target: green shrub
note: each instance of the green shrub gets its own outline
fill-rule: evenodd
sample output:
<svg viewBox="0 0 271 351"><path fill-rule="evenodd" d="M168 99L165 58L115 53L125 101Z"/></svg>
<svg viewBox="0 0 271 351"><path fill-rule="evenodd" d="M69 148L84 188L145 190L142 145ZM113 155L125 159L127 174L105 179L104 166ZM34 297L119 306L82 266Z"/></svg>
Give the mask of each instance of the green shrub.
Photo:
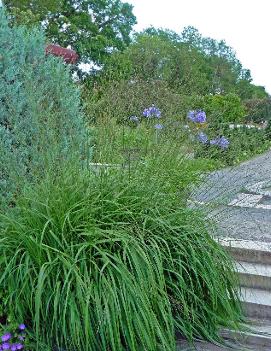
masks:
<svg viewBox="0 0 271 351"><path fill-rule="evenodd" d="M186 100L186 104L189 110L204 110L208 117L208 122L211 127L216 128L220 128L231 123L236 123L244 121L245 113L245 108L242 103L240 99L237 95L233 94L229 94L225 95L214 95L196 96L188 97Z"/></svg>
<svg viewBox="0 0 271 351"><path fill-rule="evenodd" d="M218 130L207 129L206 132L210 140L222 134L229 142L229 147L224 150L215 145L203 144L197 141L195 143L195 152L196 158L204 158L213 160L217 162L216 168L220 168L226 166L233 166L258 154L260 154L266 151L270 148L270 141L265 130L256 128L249 128L245 126L236 127L232 129L227 126L222 127Z"/></svg>
<svg viewBox="0 0 271 351"><path fill-rule="evenodd" d="M81 110L79 93L72 82L69 70L60 60L45 56L45 39L43 33L37 30L30 31L23 27L10 27L3 9L0 9L0 155L0 206L12 203L25 182L34 181L42 177L46 171L56 172L62 162L70 156L73 147L73 158L83 158L87 156L87 152L83 151L86 145L86 131Z"/></svg>
<svg viewBox="0 0 271 351"><path fill-rule="evenodd" d="M245 101L246 112L246 117L247 121L251 122L260 123L266 121L271 122L271 98L267 98L265 99L250 99Z"/></svg>
<svg viewBox="0 0 271 351"><path fill-rule="evenodd" d="M194 148L196 157L212 160L216 161L216 168L237 164L267 150L270 146L268 129L253 128L245 125L246 115L245 108L240 99L235 94L208 96L199 97L201 96L188 97L185 102L187 106L190 102L190 110L205 110L207 117L207 122L199 125L192 123L191 129L192 145ZM223 136L229 141L229 147L224 149L209 142ZM208 139L208 143L200 142L198 139L201 132L205 134Z"/></svg>
<svg viewBox="0 0 271 351"><path fill-rule="evenodd" d="M178 116L185 114L182 104L181 97L169 88L165 82L157 80L158 81L123 81L113 82L105 86L101 86L99 90L95 92L86 90L85 93L85 97L87 112L91 121L98 121L99 119L110 118L114 119L119 122L127 121L130 116L141 116L144 109L154 104L159 106L163 117L168 118L172 120L181 118Z"/></svg>
<svg viewBox="0 0 271 351"><path fill-rule="evenodd" d="M0 288L6 290L8 305L17 317L29 321L37 341L37 350L51 348L57 344L66 350L158 351L175 350L175 330L190 339L200 336L211 339L217 339L220 325L233 326L240 319L240 308L237 296L236 280L231 261L223 250L209 235L205 222L200 213L186 207L186 192L199 175L197 169L193 169L193 162L183 159L166 158L157 148L156 153L134 168L101 172L99 177L73 169L66 169L53 179L49 177L19 197L16 208L10 208L7 214L1 216L0 225Z"/></svg>

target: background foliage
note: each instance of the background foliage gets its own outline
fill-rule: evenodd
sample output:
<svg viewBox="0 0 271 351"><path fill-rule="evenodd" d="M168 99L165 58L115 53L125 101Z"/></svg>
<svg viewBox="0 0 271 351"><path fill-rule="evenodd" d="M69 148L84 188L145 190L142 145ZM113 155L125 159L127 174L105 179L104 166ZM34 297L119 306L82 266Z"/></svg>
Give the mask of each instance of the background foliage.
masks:
<svg viewBox="0 0 271 351"><path fill-rule="evenodd" d="M132 12L132 5L123 2L119 0L100 0L96 1L84 0L70 0L66 1L60 0L38 0L34 1L28 0L5 0L4 3L11 13L14 22L29 24L29 12L33 23L41 24L46 34L47 40L65 47L70 46L80 54L80 63L84 63L101 64L112 51L124 49L130 42L130 34L132 27L136 22L136 19Z"/></svg>
<svg viewBox="0 0 271 351"><path fill-rule="evenodd" d="M132 43L123 53L113 53L107 61L101 74L103 79L109 81L122 79L137 80L163 80L176 92L187 95L192 94L202 95L205 94L222 94L235 93L243 99L246 96L262 97L262 94L267 96L263 88L254 86L251 82L252 79L249 70L243 68L236 56L234 51L223 41L217 41L213 39L202 37L198 31L192 27L187 27L180 35L170 31L159 29L149 28L142 32L136 34Z"/></svg>

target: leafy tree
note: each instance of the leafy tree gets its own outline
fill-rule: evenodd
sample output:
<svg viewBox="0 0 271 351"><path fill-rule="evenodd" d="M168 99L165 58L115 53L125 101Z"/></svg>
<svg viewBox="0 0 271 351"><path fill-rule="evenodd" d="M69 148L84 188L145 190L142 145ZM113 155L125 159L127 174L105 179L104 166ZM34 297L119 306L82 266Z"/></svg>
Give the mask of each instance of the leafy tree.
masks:
<svg viewBox="0 0 271 351"><path fill-rule="evenodd" d="M152 36L160 37L158 38L164 39L176 44L177 43L181 42L181 36L175 32L171 30L167 29L151 27L146 28L146 29L139 33L136 33L135 36L136 37L144 35Z"/></svg>
<svg viewBox="0 0 271 351"><path fill-rule="evenodd" d="M199 51L205 55L209 66L211 70L210 80L211 90L212 93L223 93L221 94L233 93L237 94L242 100L252 98L264 98L268 97L268 94L263 87L253 85L250 70L243 68L241 62L237 59L236 54L232 48L228 46L224 40L218 41L208 37L203 37L195 27L187 26L180 35L180 40L188 45L190 50L195 49Z"/></svg>
<svg viewBox="0 0 271 351"><path fill-rule="evenodd" d="M200 52L195 48L189 48L186 43L180 43L177 47L172 58L172 63L170 71L170 76L168 80L170 87L177 91L181 94L187 95L193 94L197 94L202 95L208 93L212 93L212 86L210 83L210 78L212 73L212 69L209 63L204 54Z"/></svg>
<svg viewBox="0 0 271 351"><path fill-rule="evenodd" d="M257 86L246 80L240 80L236 85L236 93L240 96L242 100L251 99L264 99L269 97L269 94L268 94L263 86Z"/></svg>
<svg viewBox="0 0 271 351"><path fill-rule="evenodd" d="M39 21L39 16L38 14L34 14L30 9L24 10L26 11L21 11L20 9L16 8L12 8L11 12L10 10L11 17L10 24L23 25L29 28L36 26Z"/></svg>
<svg viewBox="0 0 271 351"><path fill-rule="evenodd" d="M202 53L206 55L206 58L211 69L210 82L212 93L226 93L233 92L235 88L235 85L240 78L244 77L242 65L236 57L235 53L232 48L228 46L224 40L218 41L207 37L203 37L196 28L190 26L185 28L181 35L182 41L188 44L189 47L199 50ZM249 77L245 79L249 79Z"/></svg>
<svg viewBox="0 0 271 351"><path fill-rule="evenodd" d="M15 22L22 22L22 18L26 18L26 15L30 10L34 17L33 21L41 24L45 30L47 38L52 42L65 47L70 46L78 52L81 59L81 63L90 63L101 64L110 53L115 50L123 50L130 42L130 34L133 26L136 22L136 19L132 12L132 5L116 0L38 0L34 1L28 0L4 0L6 6L10 11Z"/></svg>
<svg viewBox="0 0 271 351"><path fill-rule="evenodd" d="M271 115L271 99L270 97L268 98L252 98L245 101L245 105L247 112L247 117L246 115L247 120L259 123L266 121L268 122L269 127L270 129Z"/></svg>
<svg viewBox="0 0 271 351"><path fill-rule="evenodd" d="M217 41L211 38L205 38L193 27L187 27L180 35L169 30L157 29L150 27L134 36L133 41L123 52L113 52L106 61L103 68L96 77L99 83L106 84L112 81L143 82L152 82L152 86L155 86L154 82L161 83L162 80L174 93L185 95L197 95L236 94L243 100L256 95L256 97L264 97L268 96L263 88L253 86L251 83L252 78L249 70L243 68L240 62L236 57L235 52L223 41Z"/></svg>
<svg viewBox="0 0 271 351"><path fill-rule="evenodd" d="M174 47L170 41L165 39L158 36L154 36L140 35L134 43L126 50L124 54L120 54L124 59L130 63L131 68L131 73L133 78L145 80L167 80L171 66L171 62L172 56L174 52Z"/></svg>
<svg viewBox="0 0 271 351"><path fill-rule="evenodd" d="M131 45L122 53L113 53L105 65L104 69L101 73L101 77L107 81L124 79L135 81L164 81L177 92L194 93L200 93L205 92L208 87L208 69L204 55L195 49L188 50L187 45L178 42L176 36L172 36L170 32L157 31L152 28L137 35Z"/></svg>

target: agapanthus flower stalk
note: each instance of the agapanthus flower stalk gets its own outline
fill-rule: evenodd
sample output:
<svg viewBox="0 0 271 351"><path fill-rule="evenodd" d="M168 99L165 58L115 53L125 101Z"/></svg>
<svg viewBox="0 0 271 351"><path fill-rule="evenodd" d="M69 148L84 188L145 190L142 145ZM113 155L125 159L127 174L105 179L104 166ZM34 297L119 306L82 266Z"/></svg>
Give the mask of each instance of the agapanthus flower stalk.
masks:
<svg viewBox="0 0 271 351"><path fill-rule="evenodd" d="M208 142L208 137L205 133L201 132L197 135L197 139L198 139L200 143L207 144Z"/></svg>
<svg viewBox="0 0 271 351"><path fill-rule="evenodd" d="M187 115L187 118L191 120L192 122L201 124L206 123L207 119L206 117L206 113L204 111L200 110L196 111L189 111Z"/></svg>
<svg viewBox="0 0 271 351"><path fill-rule="evenodd" d="M143 116L147 118L161 118L161 111L156 107L155 106L155 105L150 106L152 107L146 108L145 108L143 112Z"/></svg>
<svg viewBox="0 0 271 351"><path fill-rule="evenodd" d="M216 145L222 149L226 149L228 148L230 143L228 139L223 136L220 136L210 141L211 146L212 145Z"/></svg>

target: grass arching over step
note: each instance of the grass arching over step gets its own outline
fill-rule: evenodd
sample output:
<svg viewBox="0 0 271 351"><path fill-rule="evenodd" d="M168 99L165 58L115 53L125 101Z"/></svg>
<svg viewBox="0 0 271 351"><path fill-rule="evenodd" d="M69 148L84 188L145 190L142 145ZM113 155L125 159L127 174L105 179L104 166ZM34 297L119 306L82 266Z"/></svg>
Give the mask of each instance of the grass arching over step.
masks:
<svg viewBox="0 0 271 351"><path fill-rule="evenodd" d="M99 176L67 169L57 176L49 176L18 199L17 205L0 218L0 267L1 271L0 288L6 291L8 304L16 316L29 321L37 340L51 347L57 344L66 350L83 350L87 351L108 350L116 351L161 350L175 351L175 331L190 339L199 336L209 339L217 339L220 325L231 326L242 318L237 294L238 290L235 276L232 272L232 263L223 249L210 237L203 219L197 211L185 208L180 201L185 192L174 180L174 172L184 171L192 176L194 171L187 166L187 159L172 167L162 168L160 162L145 162L131 172L115 170Z"/></svg>

